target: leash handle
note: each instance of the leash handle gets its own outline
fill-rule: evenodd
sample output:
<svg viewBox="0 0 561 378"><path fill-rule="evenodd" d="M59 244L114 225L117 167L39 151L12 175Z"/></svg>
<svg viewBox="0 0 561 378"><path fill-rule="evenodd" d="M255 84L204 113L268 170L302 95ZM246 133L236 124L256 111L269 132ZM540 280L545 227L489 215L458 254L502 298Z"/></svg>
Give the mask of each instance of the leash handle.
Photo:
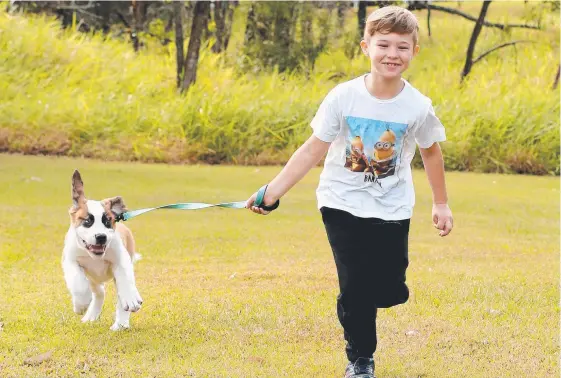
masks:
<svg viewBox="0 0 561 378"><path fill-rule="evenodd" d="M263 186L258 190L256 198L254 202L254 206L258 207L266 211L272 211L278 208L280 204L280 200L277 200L274 204L269 206L264 204L263 202L266 190L267 190L268 184Z"/></svg>

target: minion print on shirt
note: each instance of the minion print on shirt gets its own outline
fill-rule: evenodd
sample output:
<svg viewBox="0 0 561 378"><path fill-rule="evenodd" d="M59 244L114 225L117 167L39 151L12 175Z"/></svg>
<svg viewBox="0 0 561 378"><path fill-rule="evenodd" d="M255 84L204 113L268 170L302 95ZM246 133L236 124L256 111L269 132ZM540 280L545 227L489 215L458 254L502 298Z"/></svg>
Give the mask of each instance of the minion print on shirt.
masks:
<svg viewBox="0 0 561 378"><path fill-rule="evenodd" d="M349 127L350 132L347 138L346 157L345 167L354 172L363 172L365 175L365 181L371 181L379 183L383 179L395 174L396 166L399 162L404 135L408 125L407 124L383 121L356 117L346 116L345 119Z"/></svg>

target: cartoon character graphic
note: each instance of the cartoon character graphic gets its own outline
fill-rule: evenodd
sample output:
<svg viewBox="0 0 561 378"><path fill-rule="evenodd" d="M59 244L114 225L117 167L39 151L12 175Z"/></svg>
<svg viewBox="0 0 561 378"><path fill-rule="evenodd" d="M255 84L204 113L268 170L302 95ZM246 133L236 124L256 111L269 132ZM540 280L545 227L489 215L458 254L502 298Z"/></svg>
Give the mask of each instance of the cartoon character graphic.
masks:
<svg viewBox="0 0 561 378"><path fill-rule="evenodd" d="M384 131L374 146L374 159L372 163L378 178L383 178L395 173L395 160L396 155L395 151L396 137L395 133L387 126L385 133Z"/></svg>
<svg viewBox="0 0 561 378"><path fill-rule="evenodd" d="M369 167L369 163L368 159L364 153L364 145L360 136L356 136L351 143L351 156L350 154L351 165L350 167L352 172L363 172L367 171Z"/></svg>
<svg viewBox="0 0 561 378"><path fill-rule="evenodd" d="M402 148L405 135L408 125L403 123L384 121L374 119L346 116L345 119L349 128L349 132L346 141L346 151L345 168L353 172L361 172L365 174L365 181L376 183L381 187L381 180L387 177L395 175L396 167L399 163Z"/></svg>

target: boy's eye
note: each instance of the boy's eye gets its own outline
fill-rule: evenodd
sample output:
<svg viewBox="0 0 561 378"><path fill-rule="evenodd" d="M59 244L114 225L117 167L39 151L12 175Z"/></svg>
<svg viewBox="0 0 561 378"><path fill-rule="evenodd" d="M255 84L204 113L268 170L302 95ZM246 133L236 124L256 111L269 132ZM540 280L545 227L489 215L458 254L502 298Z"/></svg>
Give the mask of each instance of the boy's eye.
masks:
<svg viewBox="0 0 561 378"><path fill-rule="evenodd" d="M408 47L401 47L398 49L403 50L408 50Z"/></svg>
<svg viewBox="0 0 561 378"><path fill-rule="evenodd" d="M107 214L103 214L102 217L102 222L106 228L112 228L111 220L105 215Z"/></svg>
<svg viewBox="0 0 561 378"><path fill-rule="evenodd" d="M92 214L88 214L88 217L83 220L82 225L83 227L88 228L92 226L94 222L94 216Z"/></svg>

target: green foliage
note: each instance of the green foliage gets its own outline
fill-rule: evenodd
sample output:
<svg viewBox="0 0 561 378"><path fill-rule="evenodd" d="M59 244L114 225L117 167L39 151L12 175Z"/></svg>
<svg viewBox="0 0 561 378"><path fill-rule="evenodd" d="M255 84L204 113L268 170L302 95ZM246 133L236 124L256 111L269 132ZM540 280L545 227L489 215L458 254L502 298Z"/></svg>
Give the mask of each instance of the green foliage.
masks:
<svg viewBox="0 0 561 378"><path fill-rule="evenodd" d="M358 41L349 40L344 46L321 53L316 60L314 71L304 75L294 72L263 71L240 72L239 62L250 58L242 56L243 30L238 21L227 55L215 55L205 48L201 54L196 85L183 97L175 89L175 50L172 43L152 49L153 42L136 55L128 43L97 35L86 35L61 30L57 22L44 17L11 15L1 12L0 18L0 151L43 153L115 159L166 162L195 162L249 164L281 164L310 134L309 123L323 98L333 86L369 70L369 63L362 53L349 60L344 50L358 49ZM541 174L559 174L559 92L550 89L558 66L559 44L559 21L546 17L547 30L512 29L507 36L501 30L485 28L476 47L476 56L498 44L509 40L532 39L538 43L517 45L497 50L476 64L463 85L458 83L473 22L433 11L431 39L421 31L421 52L405 75L414 86L433 99L436 111L446 127L448 140L443 144L447 169L492 172L515 172ZM508 22L518 22L525 12L524 5L492 3L489 18L497 22L505 7L512 7ZM476 15L478 4L464 3L461 9ZM349 21L345 29L346 34L356 26ZM418 12L421 25L426 13ZM161 28L156 24L151 28L157 32Z"/></svg>

